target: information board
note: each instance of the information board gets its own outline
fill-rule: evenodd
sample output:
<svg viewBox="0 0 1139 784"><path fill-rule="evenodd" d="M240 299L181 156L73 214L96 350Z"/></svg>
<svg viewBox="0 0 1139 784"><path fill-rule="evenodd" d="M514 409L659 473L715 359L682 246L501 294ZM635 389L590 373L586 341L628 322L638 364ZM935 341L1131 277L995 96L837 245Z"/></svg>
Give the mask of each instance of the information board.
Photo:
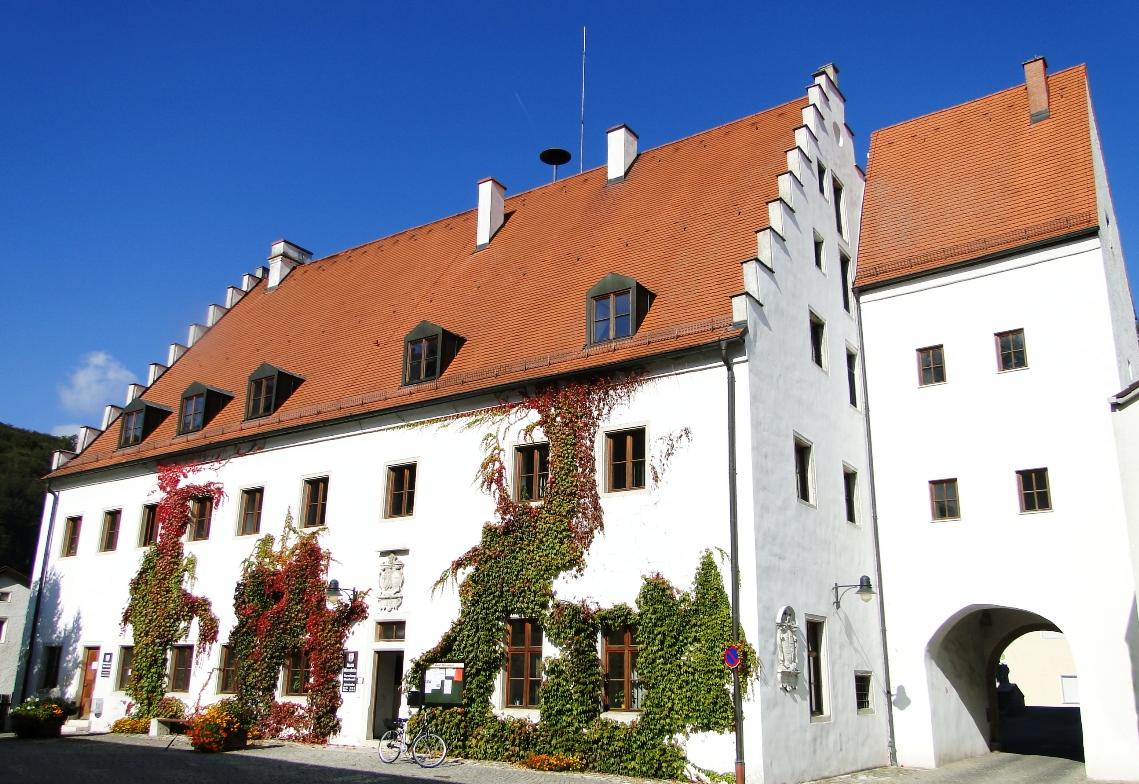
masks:
<svg viewBox="0 0 1139 784"><path fill-rule="evenodd" d="M461 704L464 676L464 663L447 662L429 665L425 672L424 683L424 701L426 705L448 706Z"/></svg>

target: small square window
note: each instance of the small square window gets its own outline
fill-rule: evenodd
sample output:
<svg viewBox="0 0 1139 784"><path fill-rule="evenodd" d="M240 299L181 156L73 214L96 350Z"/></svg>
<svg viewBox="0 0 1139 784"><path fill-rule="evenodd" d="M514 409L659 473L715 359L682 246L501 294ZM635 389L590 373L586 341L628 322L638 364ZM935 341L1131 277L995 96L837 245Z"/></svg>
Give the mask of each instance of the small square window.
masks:
<svg viewBox="0 0 1139 784"><path fill-rule="evenodd" d="M857 524L857 472L849 468L844 468L843 475L846 521L852 524Z"/></svg>
<svg viewBox="0 0 1139 784"><path fill-rule="evenodd" d="M509 707L538 707L538 694L542 679L542 628L536 619L513 619L507 622L506 647L506 675L505 679L506 695L505 705Z"/></svg>
<svg viewBox="0 0 1139 784"><path fill-rule="evenodd" d="M242 491L241 506L238 535L253 535L259 533L262 510L264 488L250 488Z"/></svg>
<svg viewBox="0 0 1139 784"><path fill-rule="evenodd" d="M0 603L11 603L11 595L12 595L10 591L0 591Z"/></svg>
<svg viewBox="0 0 1139 784"><path fill-rule="evenodd" d="M852 300L851 271L852 263L850 257L843 253L840 253L840 276L842 291L842 300L844 310L848 313L852 312Z"/></svg>
<svg viewBox="0 0 1139 784"><path fill-rule="evenodd" d="M871 673L867 672L856 672L854 677L855 685L856 708L858 712L868 712L872 710L871 695Z"/></svg>
<svg viewBox="0 0 1139 784"><path fill-rule="evenodd" d="M944 350L942 345L936 345L917 350L919 370L919 386L942 383L946 382L946 371L944 357Z"/></svg>
<svg viewBox="0 0 1139 784"><path fill-rule="evenodd" d="M387 517L391 518L409 516L413 514L414 508L417 464L412 463L389 467L388 472L387 495Z"/></svg>
<svg viewBox="0 0 1139 784"><path fill-rule="evenodd" d="M305 480L302 506L303 510L302 527L320 527L326 525L326 514L328 483L328 477L322 477Z"/></svg>
<svg viewBox="0 0 1139 784"><path fill-rule="evenodd" d="M213 507L213 499L209 496L200 496L190 499L190 512L189 537L191 541L200 541L209 539Z"/></svg>
<svg viewBox="0 0 1139 784"><path fill-rule="evenodd" d="M219 665L218 692L224 694L232 694L237 692L237 657L233 645L222 645Z"/></svg>
<svg viewBox="0 0 1139 784"><path fill-rule="evenodd" d="M75 516L66 518L61 556L66 557L72 557L77 555L80 534L81 530L82 520L82 516Z"/></svg>
<svg viewBox="0 0 1139 784"><path fill-rule="evenodd" d="M133 646L121 646L119 652L119 663L116 688L119 691L125 691L129 685L131 676L133 672Z"/></svg>
<svg viewBox="0 0 1139 784"><path fill-rule="evenodd" d="M848 397L850 405L856 407L858 406L857 360L857 354L849 348L846 353L846 358L848 389Z"/></svg>
<svg viewBox="0 0 1139 784"><path fill-rule="evenodd" d="M205 408L205 393L200 393L185 397L182 401L178 433L183 434L199 430L203 427Z"/></svg>
<svg viewBox="0 0 1139 784"><path fill-rule="evenodd" d="M646 437L644 428L633 429L606 434L607 460L607 491L614 492L645 488L645 471Z"/></svg>
<svg viewBox="0 0 1139 784"><path fill-rule="evenodd" d="M375 632L375 637L376 641L401 641L405 639L406 621L384 621L376 623Z"/></svg>
<svg viewBox="0 0 1139 784"><path fill-rule="evenodd" d="M794 454L796 481L796 492L799 500L809 504L813 502L813 466L812 445L804 440L795 437L794 442Z"/></svg>
<svg viewBox="0 0 1139 784"><path fill-rule="evenodd" d="M825 247L823 238L816 233L814 236L814 261L816 268L821 271L824 270L824 259Z"/></svg>
<svg viewBox="0 0 1139 784"><path fill-rule="evenodd" d="M142 511L142 518L140 522L139 539L137 544L141 547L147 547L156 543L158 538L157 504L148 504L143 506Z"/></svg>
<svg viewBox="0 0 1139 784"><path fill-rule="evenodd" d="M809 323L812 361L818 366L825 369L825 323L816 315L812 311L809 318Z"/></svg>
<svg viewBox="0 0 1139 784"><path fill-rule="evenodd" d="M633 334L632 303L632 293L630 289L594 297L592 301L593 344L627 337Z"/></svg>
<svg viewBox="0 0 1139 784"><path fill-rule="evenodd" d="M104 513L103 524L100 542L100 551L105 552L116 550L118 540L121 516L121 510L112 510Z"/></svg>
<svg viewBox="0 0 1139 784"><path fill-rule="evenodd" d="M1021 512L1051 511L1050 493L1047 468L1040 468L1016 471Z"/></svg>
<svg viewBox="0 0 1139 784"><path fill-rule="evenodd" d="M1027 358L1024 333L1023 329L1018 329L995 334L997 347L999 372L1019 369L1027 367Z"/></svg>
<svg viewBox="0 0 1139 784"><path fill-rule="evenodd" d="M934 520L960 519L960 508L957 482L956 478L930 481L929 484L932 516Z"/></svg>
<svg viewBox="0 0 1139 784"><path fill-rule="evenodd" d="M518 500L527 501L538 501L545 497L548 480L549 468L549 444L540 444L530 446L518 447L515 451L515 480L516 496Z"/></svg>
<svg viewBox="0 0 1139 784"><path fill-rule="evenodd" d="M189 692L192 669L193 645L178 645L171 648L171 661L169 675L169 692Z"/></svg>
<svg viewBox="0 0 1139 784"><path fill-rule="evenodd" d="M276 377L271 375L251 380L249 384L248 404L249 408L247 418L250 419L263 417L272 413L274 409L274 402Z"/></svg>
<svg viewBox="0 0 1139 784"><path fill-rule="evenodd" d="M311 678L311 655L306 652L295 651L289 655L286 666L285 694L291 696L308 695Z"/></svg>
<svg viewBox="0 0 1139 784"><path fill-rule="evenodd" d="M408 341L406 349L407 359L406 378L408 384L415 384L433 379L438 376L439 356L439 335L432 335Z"/></svg>
<svg viewBox="0 0 1139 784"><path fill-rule="evenodd" d="M145 409L141 408L136 410L124 412L122 418L120 445L122 447L140 444L143 439L143 435L145 416Z"/></svg>

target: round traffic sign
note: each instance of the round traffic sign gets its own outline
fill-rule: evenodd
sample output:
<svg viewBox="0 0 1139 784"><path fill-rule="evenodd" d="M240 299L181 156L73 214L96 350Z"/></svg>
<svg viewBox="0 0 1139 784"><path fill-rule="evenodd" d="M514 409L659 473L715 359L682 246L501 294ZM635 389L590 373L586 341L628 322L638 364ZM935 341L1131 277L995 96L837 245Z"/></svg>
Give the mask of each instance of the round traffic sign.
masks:
<svg viewBox="0 0 1139 784"><path fill-rule="evenodd" d="M733 669L737 668L741 662L741 657L739 648L735 645L729 645L725 650L723 656L724 663L728 668Z"/></svg>

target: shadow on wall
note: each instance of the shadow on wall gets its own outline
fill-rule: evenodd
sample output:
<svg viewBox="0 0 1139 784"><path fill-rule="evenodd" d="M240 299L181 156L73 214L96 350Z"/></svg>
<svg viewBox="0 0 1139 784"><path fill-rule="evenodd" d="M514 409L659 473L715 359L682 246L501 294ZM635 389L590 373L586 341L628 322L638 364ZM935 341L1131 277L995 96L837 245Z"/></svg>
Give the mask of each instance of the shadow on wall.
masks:
<svg viewBox="0 0 1139 784"><path fill-rule="evenodd" d="M24 669L30 666L31 670L28 680L28 696L35 694L57 694L71 700L77 699L79 684L78 676L81 663L82 612L78 611L69 619L65 619L61 599L61 581L59 573L53 569L44 577L38 624L38 633L33 641L31 636L36 632L30 628L37 592L34 586L29 598L27 622L28 631L25 638L32 641L24 652L17 683L23 684ZM49 646L59 646L58 678L54 679L47 671ZM56 686L51 685L52 680L56 680Z"/></svg>
<svg viewBox="0 0 1139 784"><path fill-rule="evenodd" d="M1130 654L1132 687L1133 695L1139 695L1139 619L1137 615L1138 610L1136 600L1133 596L1125 634L1125 640ZM1139 716L1139 702L1136 707Z"/></svg>

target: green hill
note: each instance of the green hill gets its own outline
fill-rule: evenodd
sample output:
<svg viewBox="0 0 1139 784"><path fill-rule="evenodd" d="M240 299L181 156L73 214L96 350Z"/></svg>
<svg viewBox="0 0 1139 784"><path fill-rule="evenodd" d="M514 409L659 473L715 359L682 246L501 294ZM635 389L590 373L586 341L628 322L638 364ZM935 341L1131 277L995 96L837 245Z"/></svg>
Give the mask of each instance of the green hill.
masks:
<svg viewBox="0 0 1139 784"><path fill-rule="evenodd" d="M31 575L40 521L43 513L46 485L40 478L49 471L52 450L73 448L73 438L59 437L18 428L0 422L0 565L8 565L26 574Z"/></svg>

